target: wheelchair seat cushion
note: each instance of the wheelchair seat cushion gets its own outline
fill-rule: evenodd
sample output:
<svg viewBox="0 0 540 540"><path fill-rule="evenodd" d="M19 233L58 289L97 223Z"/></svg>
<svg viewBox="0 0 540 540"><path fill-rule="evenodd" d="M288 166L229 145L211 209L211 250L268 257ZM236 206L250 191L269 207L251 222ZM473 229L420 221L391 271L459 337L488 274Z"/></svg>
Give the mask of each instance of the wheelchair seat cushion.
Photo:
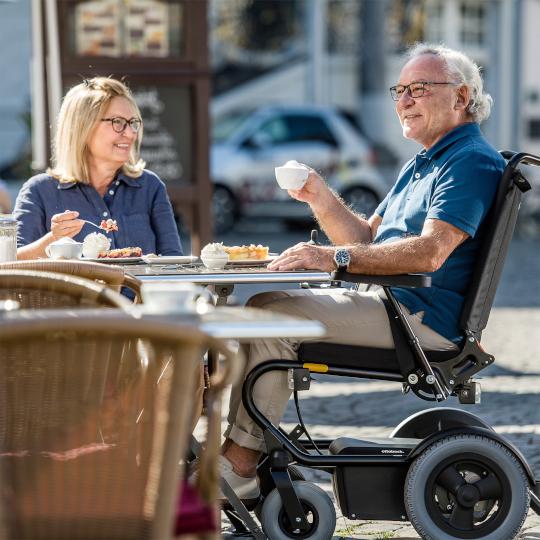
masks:
<svg viewBox="0 0 540 540"><path fill-rule="evenodd" d="M323 342L305 342L300 345L298 356L300 362L318 363L331 366L400 373L398 361L395 349L388 349L347 345ZM424 351L429 362L442 362L460 354L455 351Z"/></svg>

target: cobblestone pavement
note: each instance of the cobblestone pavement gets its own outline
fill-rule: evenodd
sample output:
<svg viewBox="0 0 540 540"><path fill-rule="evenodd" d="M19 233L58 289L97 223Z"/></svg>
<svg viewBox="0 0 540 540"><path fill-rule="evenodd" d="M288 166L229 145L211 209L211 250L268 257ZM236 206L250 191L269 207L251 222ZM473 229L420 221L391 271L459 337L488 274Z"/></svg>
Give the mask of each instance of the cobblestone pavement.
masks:
<svg viewBox="0 0 540 540"><path fill-rule="evenodd" d="M482 373L482 404L462 407L453 398L443 405L464 408L482 417L498 432L509 438L523 453L534 470L536 477L540 479L540 346L538 338L540 330L540 290L539 286L540 258L534 241L516 240L513 245L488 326L484 334L482 342L486 350L495 355L496 363ZM393 383L328 377L320 384L312 384L310 392L301 392L301 406L306 424L310 426L312 436L327 438L342 436L358 437L367 436L386 436L406 416L433 405L410 395L401 395L399 387ZM364 522L350 521L341 516L338 520L336 537L370 540L393 538L410 540L420 538L408 523L389 522ZM540 540L540 517L530 512L519 538L523 540ZM330 476L322 472L305 470L308 478L316 481L322 488L331 493ZM297 423L293 408L289 407L284 419L284 428L291 428Z"/></svg>

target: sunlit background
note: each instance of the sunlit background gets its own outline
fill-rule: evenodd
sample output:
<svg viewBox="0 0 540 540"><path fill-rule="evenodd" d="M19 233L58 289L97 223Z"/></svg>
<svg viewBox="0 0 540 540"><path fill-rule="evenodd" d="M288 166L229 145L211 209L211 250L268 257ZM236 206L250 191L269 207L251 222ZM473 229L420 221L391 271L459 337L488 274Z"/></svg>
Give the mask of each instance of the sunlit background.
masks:
<svg viewBox="0 0 540 540"><path fill-rule="evenodd" d="M305 210L287 203L274 182L273 167L292 157L308 163L323 172L341 194L361 211L369 214L394 180L397 168L417 150L415 143L403 139L387 89L396 81L404 50L417 40L440 42L468 53L482 66L487 90L494 97L495 107L483 130L495 147L540 153L540 72L536 56L540 46L536 21L540 20L540 0L209 0L206 4L208 54L210 71L208 176L215 193L213 200L217 232L231 230L242 216L304 217ZM186 37L193 31L187 15L200 0L104 0L94 1L0 0L0 173L15 196L21 182L47 165L32 152L32 102L36 100L31 83L35 73L32 12L56 3L59 15L58 32L70 53L87 59L98 58L127 58L126 62L186 55ZM165 91L155 93L147 86L135 90L143 111L146 134L142 153L154 170L171 186L190 177L193 166L190 96ZM540 205L537 194L527 198L522 218L529 232L534 232ZM153 17L154 34L137 27L140 12ZM173 108L180 118L172 127L157 118L170 115ZM108 74L122 75L115 66Z"/></svg>

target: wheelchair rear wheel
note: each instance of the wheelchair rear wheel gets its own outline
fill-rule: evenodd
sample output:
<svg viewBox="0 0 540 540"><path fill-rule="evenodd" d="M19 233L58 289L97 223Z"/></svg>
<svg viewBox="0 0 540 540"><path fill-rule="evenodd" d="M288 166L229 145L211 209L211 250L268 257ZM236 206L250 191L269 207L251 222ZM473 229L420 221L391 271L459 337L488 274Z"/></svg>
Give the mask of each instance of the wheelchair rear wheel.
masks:
<svg viewBox="0 0 540 540"><path fill-rule="evenodd" d="M336 523L336 515L333 503L329 497L320 487L305 481L295 481L294 487L300 501L308 519L310 526L308 530L303 532L296 528L294 524L291 524L283 507L279 493L276 488L268 495L263 504L260 518L261 524L266 535L273 540L301 539L320 540L328 540L332 538Z"/></svg>
<svg viewBox="0 0 540 540"><path fill-rule="evenodd" d="M528 481L523 468L514 455L500 443L487 437L472 435L460 435L445 438L431 445L419 456L409 469L405 484L405 504L410 521L424 540L453 540L462 538L480 540L511 540L518 534L526 517L529 505L529 490Z"/></svg>

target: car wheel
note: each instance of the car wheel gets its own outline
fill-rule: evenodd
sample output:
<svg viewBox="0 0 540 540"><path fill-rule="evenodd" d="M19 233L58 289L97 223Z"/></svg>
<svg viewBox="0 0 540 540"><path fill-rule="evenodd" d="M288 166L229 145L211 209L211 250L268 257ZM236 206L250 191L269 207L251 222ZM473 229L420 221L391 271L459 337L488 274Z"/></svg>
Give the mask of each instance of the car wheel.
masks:
<svg viewBox="0 0 540 540"><path fill-rule="evenodd" d="M238 207L238 203L234 195L228 188L215 184L213 194L212 205L214 221L214 231L218 234L222 234L230 230L234 225L237 220L239 212Z"/></svg>
<svg viewBox="0 0 540 540"><path fill-rule="evenodd" d="M344 200L356 213L364 215L369 218L374 212L380 202L378 196L371 190L367 188L356 186L357 187L352 187L343 192L342 196Z"/></svg>

